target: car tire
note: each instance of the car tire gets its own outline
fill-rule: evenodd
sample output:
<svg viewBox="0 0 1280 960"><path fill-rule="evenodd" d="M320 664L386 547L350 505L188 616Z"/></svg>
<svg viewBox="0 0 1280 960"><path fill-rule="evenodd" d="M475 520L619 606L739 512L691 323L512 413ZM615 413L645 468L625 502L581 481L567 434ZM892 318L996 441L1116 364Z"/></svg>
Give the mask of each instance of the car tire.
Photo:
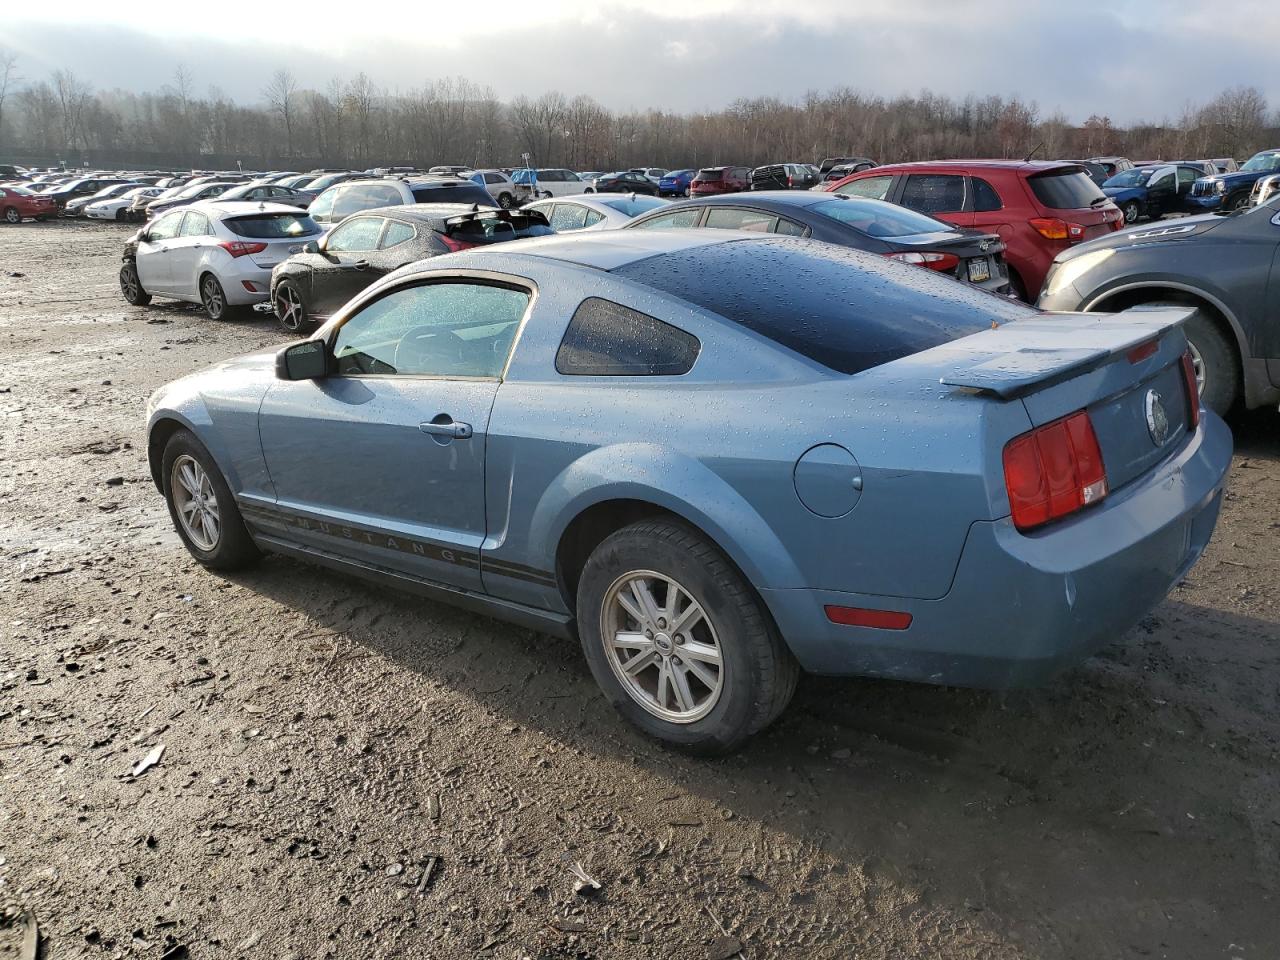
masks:
<svg viewBox="0 0 1280 960"><path fill-rule="evenodd" d="M611 534L591 553L580 579L576 601L577 623L582 646L593 676L612 705L641 731L674 747L705 756L730 752L776 719L792 698L800 669L778 634L766 609L752 588L719 549L695 531L674 521L650 520L635 523ZM637 581L655 602L647 620L634 617L624 606L641 609L630 590ZM665 616L690 612L696 604L693 622L671 636L661 631L671 627ZM636 641L630 646L613 642L613 636L626 636ZM634 657L652 661L636 670ZM650 628L652 640L641 635ZM683 653L695 649L696 658Z"/></svg>
<svg viewBox="0 0 1280 960"><path fill-rule="evenodd" d="M1134 224L1138 221L1140 214L1140 208L1137 202L1132 200L1125 203L1121 208L1123 213L1126 225Z"/></svg>
<svg viewBox="0 0 1280 960"><path fill-rule="evenodd" d="M277 287L274 298L276 317L282 328L288 333L296 335L308 332L314 325L302 295L290 281L282 281Z"/></svg>
<svg viewBox="0 0 1280 960"><path fill-rule="evenodd" d="M116 222L126 222L128 219L128 211L123 208L117 210L115 216Z"/></svg>
<svg viewBox="0 0 1280 960"><path fill-rule="evenodd" d="M257 561L261 555L248 532L233 495L208 451L190 431L180 428L170 437L163 451L161 473L163 492L177 533L192 556L206 568L228 571L241 569Z"/></svg>
<svg viewBox="0 0 1280 960"><path fill-rule="evenodd" d="M7 206L3 212L4 220L10 224L19 224L23 220L20 212L15 206Z"/></svg>
<svg viewBox="0 0 1280 960"><path fill-rule="evenodd" d="M1241 391L1241 374L1237 348L1227 338L1216 324L1201 310L1197 310L1185 324L1185 331L1196 368L1197 379L1201 384L1201 401L1203 406L1221 416L1226 416L1237 404Z"/></svg>
<svg viewBox="0 0 1280 960"><path fill-rule="evenodd" d="M1246 208L1250 205L1250 193L1246 191L1233 197L1229 197L1223 204L1224 209L1228 211L1234 211Z"/></svg>
<svg viewBox="0 0 1280 960"><path fill-rule="evenodd" d="M1017 272L1010 268L1008 270L1010 288L1015 298L1024 303L1030 303L1027 290L1025 284Z"/></svg>
<svg viewBox="0 0 1280 960"><path fill-rule="evenodd" d="M134 306L147 306L151 301L151 296L142 286L137 271L136 264L132 261L128 261L122 267L119 274L119 280L122 293L127 302Z"/></svg>
<svg viewBox="0 0 1280 960"><path fill-rule="evenodd" d="M499 206L503 209L511 209L515 204L515 200L512 194L505 192L501 192L497 198Z"/></svg>
<svg viewBox="0 0 1280 960"><path fill-rule="evenodd" d="M225 291L217 277L211 273L206 273L201 276L199 284L200 299L209 318L216 321L226 319L232 308L227 303Z"/></svg>

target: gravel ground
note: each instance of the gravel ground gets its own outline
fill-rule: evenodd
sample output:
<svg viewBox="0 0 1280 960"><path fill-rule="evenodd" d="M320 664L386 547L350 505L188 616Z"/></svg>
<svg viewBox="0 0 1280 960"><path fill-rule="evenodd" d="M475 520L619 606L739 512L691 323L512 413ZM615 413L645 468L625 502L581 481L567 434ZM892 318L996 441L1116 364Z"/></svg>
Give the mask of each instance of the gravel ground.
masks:
<svg viewBox="0 0 1280 960"><path fill-rule="evenodd" d="M231 578L206 573L183 552L147 472L142 434L145 397L166 380L282 338L259 314L216 324L191 307L131 308L120 299L115 277L125 227L56 222L0 229L0 958L18 956L27 910L36 917L45 957L729 958L1025 958L1272 958L1280 955L1280 535L1280 424L1274 410L1237 419L1237 459L1218 534L1201 564L1141 626L1047 689L1005 695L873 681L806 679L784 719L735 757L711 762L674 755L633 734L601 700L574 646L276 557ZM575 865L601 885L575 894ZM133 774L162 745L158 764Z"/></svg>

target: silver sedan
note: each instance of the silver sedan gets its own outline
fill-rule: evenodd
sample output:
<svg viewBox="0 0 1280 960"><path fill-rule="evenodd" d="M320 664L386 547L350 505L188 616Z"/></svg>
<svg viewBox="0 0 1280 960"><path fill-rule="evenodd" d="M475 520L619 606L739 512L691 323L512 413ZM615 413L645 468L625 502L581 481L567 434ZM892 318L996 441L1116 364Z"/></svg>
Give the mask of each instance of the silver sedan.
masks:
<svg viewBox="0 0 1280 960"><path fill-rule="evenodd" d="M525 205L524 209L537 210L546 216L551 227L559 233L587 230L615 229L624 225L634 218L658 207L665 206L669 201L649 196L634 194L596 194L543 199Z"/></svg>

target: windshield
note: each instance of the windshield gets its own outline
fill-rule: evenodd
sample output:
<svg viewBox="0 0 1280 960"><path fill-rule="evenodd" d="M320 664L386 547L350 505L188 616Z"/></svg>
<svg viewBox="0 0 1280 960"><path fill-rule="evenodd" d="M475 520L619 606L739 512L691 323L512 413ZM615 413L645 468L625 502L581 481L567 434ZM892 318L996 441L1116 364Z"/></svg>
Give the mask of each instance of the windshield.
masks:
<svg viewBox="0 0 1280 960"><path fill-rule="evenodd" d="M1141 187L1146 185L1154 171L1150 169L1131 169L1122 172L1110 178L1104 182L1103 186L1120 188Z"/></svg>
<svg viewBox="0 0 1280 960"><path fill-rule="evenodd" d="M1280 172L1280 153L1275 153L1255 156L1245 163L1240 169L1245 172Z"/></svg>
<svg viewBox="0 0 1280 960"><path fill-rule="evenodd" d="M238 236L256 239L283 239L317 235L322 229L306 213L277 213L227 219L222 222Z"/></svg>
<svg viewBox="0 0 1280 960"><path fill-rule="evenodd" d="M852 227L872 237L889 238L940 232L954 232L954 227L939 220L884 201L866 198L836 199L815 204L809 210Z"/></svg>

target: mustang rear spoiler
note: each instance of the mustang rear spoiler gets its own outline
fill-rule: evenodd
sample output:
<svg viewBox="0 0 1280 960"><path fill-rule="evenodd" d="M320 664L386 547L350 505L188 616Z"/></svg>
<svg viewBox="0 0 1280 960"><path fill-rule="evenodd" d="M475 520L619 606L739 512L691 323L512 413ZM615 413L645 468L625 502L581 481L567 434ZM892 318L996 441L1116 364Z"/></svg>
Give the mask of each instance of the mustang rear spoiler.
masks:
<svg viewBox="0 0 1280 960"><path fill-rule="evenodd" d="M1045 314L1036 318L1015 321L960 340L970 357L976 354L982 359L966 363L940 378L942 384L990 393L1008 400L1077 376L1102 365L1140 344L1156 339L1185 322L1194 311L1188 307L1138 307L1115 314Z"/></svg>

